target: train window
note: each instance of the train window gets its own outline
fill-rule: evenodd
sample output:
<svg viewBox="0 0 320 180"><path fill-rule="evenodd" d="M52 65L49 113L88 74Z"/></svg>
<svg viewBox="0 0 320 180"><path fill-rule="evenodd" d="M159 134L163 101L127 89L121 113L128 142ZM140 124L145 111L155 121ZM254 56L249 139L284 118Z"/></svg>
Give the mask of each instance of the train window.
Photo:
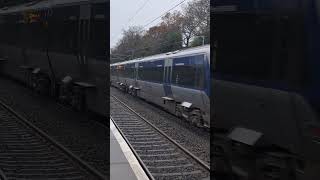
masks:
<svg viewBox="0 0 320 180"><path fill-rule="evenodd" d="M28 33L24 34L26 36L26 43L28 46L29 47L33 49L45 49L47 46L47 36L46 31L41 22L31 22L33 23L26 24L27 32L28 32L34 35L28 35Z"/></svg>
<svg viewBox="0 0 320 180"><path fill-rule="evenodd" d="M78 35L79 31L78 17L79 13L79 7L75 6L70 6L72 7L62 7L53 9L54 12L52 16L50 17L49 22L50 46L51 50L56 52L78 54L80 50L79 43Z"/></svg>
<svg viewBox="0 0 320 180"><path fill-rule="evenodd" d="M161 83L163 82L164 62L163 60L162 60L159 60L155 61L151 61L139 63L138 74L140 80L148 81L152 82Z"/></svg>
<svg viewBox="0 0 320 180"><path fill-rule="evenodd" d="M91 30L90 49L90 53L89 55L97 59L105 60L106 52L106 47L108 43L107 40L107 35L106 28L107 30L106 24L104 20L94 19L92 23L91 24Z"/></svg>
<svg viewBox="0 0 320 180"><path fill-rule="evenodd" d="M228 24L221 21L224 30L220 32L217 28L216 37L220 36L217 40L217 51L216 72L219 72L233 76L235 78L244 78L265 79L268 74L269 68L268 62L269 62L271 58L270 55L272 51L271 46L272 48L271 40L272 42L271 32L267 32L271 29L267 27L263 28L258 28L255 18L251 16L237 17L231 17L227 16L226 19L233 22ZM237 27L236 34L233 28Z"/></svg>
<svg viewBox="0 0 320 180"><path fill-rule="evenodd" d="M56 21L51 21L49 25L50 37L50 42L52 49L53 50L57 52L68 53L78 53L75 51L79 50L77 46L77 34L78 32L77 21L71 20L54 20Z"/></svg>
<svg viewBox="0 0 320 180"><path fill-rule="evenodd" d="M194 88L198 89L202 89L204 85L204 55L195 55L197 56L193 56L178 58L173 59L172 80L172 84L184 87Z"/></svg>
<svg viewBox="0 0 320 180"><path fill-rule="evenodd" d="M5 43L6 43L10 45L16 45L19 40L17 39L17 35L18 31L17 24L14 22L7 21L9 22L5 25L4 26L5 29L4 30L3 39L4 37Z"/></svg>
<svg viewBox="0 0 320 180"><path fill-rule="evenodd" d="M0 33L1 38L1 42L7 44L14 45L18 45L20 42L19 38L19 34L20 28L18 22L19 16L17 15L4 15L6 16L2 16L2 21L3 23L1 29L1 35Z"/></svg>
<svg viewBox="0 0 320 180"><path fill-rule="evenodd" d="M216 44L215 48L216 52L215 67L215 78L260 85L288 87L298 85L302 82L296 74L303 75L300 67L297 67L298 64L303 65L299 58L299 53L302 49L294 49L301 47L301 42L296 34L301 30L295 26L295 19L289 16L249 15L241 14L236 15L218 15L216 20L217 27L214 32L216 39ZM291 57L289 62L290 55Z"/></svg>
<svg viewBox="0 0 320 180"><path fill-rule="evenodd" d="M125 66L125 70L123 75L124 77L133 79L134 77L134 64L126 64Z"/></svg>
<svg viewBox="0 0 320 180"><path fill-rule="evenodd" d="M124 72L125 70L123 65L120 65L116 66L117 73L119 77L124 77Z"/></svg>
<svg viewBox="0 0 320 180"><path fill-rule="evenodd" d="M89 56L92 57L96 58L98 60L105 60L106 53L108 42L109 34L109 28L107 28L106 18L108 17L107 14L107 10L108 8L105 3L98 3L96 4L92 4L91 7L91 20L90 40L90 44L89 49L90 47L90 52Z"/></svg>
<svg viewBox="0 0 320 180"><path fill-rule="evenodd" d="M116 71L115 66L111 66L110 71L110 75L112 76L116 76Z"/></svg>
<svg viewBox="0 0 320 180"><path fill-rule="evenodd" d="M204 56L198 56L194 58L194 63L196 67L196 79L195 84L196 82L195 87L198 89L203 89L205 86L205 77L204 60Z"/></svg>

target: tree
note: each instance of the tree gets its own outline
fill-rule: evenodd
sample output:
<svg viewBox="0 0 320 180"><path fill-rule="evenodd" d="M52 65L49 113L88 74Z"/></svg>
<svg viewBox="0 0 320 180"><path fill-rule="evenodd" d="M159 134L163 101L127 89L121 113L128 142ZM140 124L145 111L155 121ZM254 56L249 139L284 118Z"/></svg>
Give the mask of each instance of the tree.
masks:
<svg viewBox="0 0 320 180"><path fill-rule="evenodd" d="M123 36L117 44L116 47L111 50L111 59L115 62L131 59L135 57L136 55L134 50L140 47L141 48L142 43L142 39L143 35L142 34L143 32L141 27L137 26L133 26L128 29L129 30L124 30L122 34L123 34Z"/></svg>
<svg viewBox="0 0 320 180"><path fill-rule="evenodd" d="M162 18L162 22L161 25L166 27L167 31L164 38L164 42L161 47L162 51L160 52L167 52L176 50L182 48L182 28L183 16L180 12L176 11L172 12L174 13L168 13Z"/></svg>
<svg viewBox="0 0 320 180"><path fill-rule="evenodd" d="M197 0L189 2L183 9L184 15L184 16L182 24L184 45L189 48L191 39L195 37L196 36L205 36L205 43L209 43L210 41L210 0Z"/></svg>
<svg viewBox="0 0 320 180"><path fill-rule="evenodd" d="M126 30L123 31L123 36L117 44L115 48L111 50L112 62L124 61L125 60L132 59L136 57L140 57L172 51L182 48L182 40L181 23L183 18L181 13L176 11L172 13L168 13L162 18L162 22L158 25L151 27L145 32L139 27L130 27Z"/></svg>
<svg viewBox="0 0 320 180"><path fill-rule="evenodd" d="M183 9L182 13L178 11L169 12L162 17L162 21L158 25L151 27L145 31L140 27L129 27L128 30L124 30L122 39L118 43L115 48L111 50L111 54L113 61L122 61L138 57L142 57L167 52L174 51L183 48L183 44L186 47L203 45L203 36L206 44L210 42L210 0L195 0L188 3Z"/></svg>
<svg viewBox="0 0 320 180"><path fill-rule="evenodd" d="M195 37L192 41L191 40L190 47L194 47L202 45L204 40L203 41L204 36L199 36Z"/></svg>

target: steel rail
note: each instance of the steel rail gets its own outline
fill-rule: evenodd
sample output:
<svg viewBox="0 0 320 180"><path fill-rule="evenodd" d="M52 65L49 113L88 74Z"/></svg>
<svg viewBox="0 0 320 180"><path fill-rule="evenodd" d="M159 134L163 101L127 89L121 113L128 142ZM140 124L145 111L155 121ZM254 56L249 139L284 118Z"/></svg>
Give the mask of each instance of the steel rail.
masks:
<svg viewBox="0 0 320 180"><path fill-rule="evenodd" d="M1 100L0 101L0 105L10 112L11 113L16 117L23 122L23 124L31 128L32 129L44 138L50 142L63 152L73 159L74 161L78 162L80 166L81 166L93 175L97 177L99 179L104 180L108 179L107 177L98 171L86 162L81 159L68 149L66 148L61 144L55 140L46 133L34 125L6 104Z"/></svg>

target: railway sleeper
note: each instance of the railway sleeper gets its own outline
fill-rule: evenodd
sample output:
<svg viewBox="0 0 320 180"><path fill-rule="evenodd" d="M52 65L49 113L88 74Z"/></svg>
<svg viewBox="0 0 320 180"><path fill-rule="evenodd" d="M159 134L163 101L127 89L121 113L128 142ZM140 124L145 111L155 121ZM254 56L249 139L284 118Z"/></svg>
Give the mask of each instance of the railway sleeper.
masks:
<svg viewBox="0 0 320 180"><path fill-rule="evenodd" d="M77 176L75 177L59 177L59 180L78 180L85 179L85 177L83 176ZM55 180L58 178L52 177L46 177L46 180ZM17 177L19 178L15 178L15 180L25 180L25 178L21 177L23 178Z"/></svg>
<svg viewBox="0 0 320 180"><path fill-rule="evenodd" d="M139 141L137 140L142 141L148 141L152 140L157 141L155 140L160 140L163 138L159 137L148 137L150 138L146 137L148 138L142 137L133 137L131 138L126 138L129 140L135 140Z"/></svg>
<svg viewBox="0 0 320 180"><path fill-rule="evenodd" d="M144 137L156 137L159 135L152 133L154 134L137 134L130 136L135 138ZM124 132L124 134L125 134L125 133ZM130 135L130 134L129 133L129 135Z"/></svg>
<svg viewBox="0 0 320 180"><path fill-rule="evenodd" d="M196 167L195 166L191 164L187 164L187 165L168 166L151 167L148 167L148 170L152 173L173 173L177 172L181 173L184 172L188 172L197 171Z"/></svg>
<svg viewBox="0 0 320 180"><path fill-rule="evenodd" d="M142 143L150 144L154 144L166 142L161 139L157 140L141 140L131 139L132 142L130 143L135 144L144 144Z"/></svg>
<svg viewBox="0 0 320 180"><path fill-rule="evenodd" d="M12 171L5 174L9 177L16 178L34 179L41 179L46 178L44 179L51 178L55 178L57 179L70 177L74 178L75 177L79 177L81 179L85 179L85 177L83 177L81 173L76 171L72 172L68 172L58 173L49 174L45 172L33 173L23 174L25 173L19 173L19 171Z"/></svg>
<svg viewBox="0 0 320 180"><path fill-rule="evenodd" d="M67 165L65 159L57 159L57 158L49 160L38 160L30 159L21 161L17 161L17 159L13 158L6 159L8 160L4 161L1 161L0 165L1 164L7 164L18 165L26 165L30 166L35 165L43 165L45 166L49 164L52 166L59 165Z"/></svg>
<svg viewBox="0 0 320 180"><path fill-rule="evenodd" d="M124 134L131 136L141 136L139 137L146 135L150 135L151 136L155 134L155 132L154 131L144 132L130 131L132 132L124 132Z"/></svg>
<svg viewBox="0 0 320 180"><path fill-rule="evenodd" d="M69 164L69 166L61 167L42 166L24 167L18 167L20 166L12 167L7 167L1 168L4 170L9 172L10 171L20 171L18 172L26 174L35 173L39 173L43 172L50 173L58 173L62 171L74 171L76 170L75 167L71 167Z"/></svg>
<svg viewBox="0 0 320 180"><path fill-rule="evenodd" d="M154 150L156 146L158 150L162 150L164 151L172 148L170 144L166 144L164 145L139 145L135 146L135 149L138 150Z"/></svg>
<svg viewBox="0 0 320 180"><path fill-rule="evenodd" d="M183 164L188 164L189 162L189 160L185 158L181 157L179 158L173 159L169 159L153 160L155 159L143 160L143 162L148 166L177 166Z"/></svg>
<svg viewBox="0 0 320 180"><path fill-rule="evenodd" d="M142 160L167 160L165 159L170 160L174 160L178 158L180 158L178 157L182 155L178 153L173 153L171 154L147 154L145 155L141 154L139 155Z"/></svg>
<svg viewBox="0 0 320 180"><path fill-rule="evenodd" d="M169 149L148 149L140 150L136 150L136 152L146 153L147 152L151 152L157 154L158 152L158 154L170 152L173 152L177 149L171 148L167 148Z"/></svg>
<svg viewBox="0 0 320 180"><path fill-rule="evenodd" d="M185 168L194 167L194 165L190 163L187 164L175 165L159 166L148 166L148 169L165 169L180 168Z"/></svg>
<svg viewBox="0 0 320 180"><path fill-rule="evenodd" d="M148 150L144 151L136 151L139 152L141 154L153 154L154 156L158 156L171 154L175 153L176 150L168 151L153 151Z"/></svg>
<svg viewBox="0 0 320 180"><path fill-rule="evenodd" d="M65 162L63 163L53 163L47 164L49 163L45 164L44 163L42 164L27 164L23 162L8 163L0 162L0 166L2 167L11 168L19 167L20 168L32 168L34 169L39 168L39 169L43 168L47 168L49 167L57 169L61 169L70 167L70 165Z"/></svg>
<svg viewBox="0 0 320 180"><path fill-rule="evenodd" d="M145 125L141 124L143 125L125 125L126 126L125 127L121 127L121 129L125 130L127 132L137 132L135 131L139 130L139 132L146 132L148 133L153 131L149 128L145 128ZM123 125L120 126L125 126Z"/></svg>
<svg viewBox="0 0 320 180"><path fill-rule="evenodd" d="M138 132L136 131L140 129L139 128L135 128L135 130L126 130L125 134L131 134L129 135L139 134L143 134L141 133L146 134L152 134L155 132L151 130L142 130Z"/></svg>
<svg viewBox="0 0 320 180"><path fill-rule="evenodd" d="M156 178L158 179L159 178L163 177L163 179L167 179L168 178L173 179L175 178L180 179L178 178L187 179L200 179L198 178L202 176L199 175L203 173L203 172L199 170L195 170L197 171L185 172L180 172L164 173L153 173L152 175Z"/></svg>
<svg viewBox="0 0 320 180"><path fill-rule="evenodd" d="M0 157L0 160L3 162L10 162L15 160L16 161L24 161L28 162L29 161L42 161L46 160L47 161L51 161L51 160L59 158L60 157L56 155L54 156L45 156L41 157L37 156L38 157L33 157L29 155L28 156L20 157L16 156L12 156Z"/></svg>

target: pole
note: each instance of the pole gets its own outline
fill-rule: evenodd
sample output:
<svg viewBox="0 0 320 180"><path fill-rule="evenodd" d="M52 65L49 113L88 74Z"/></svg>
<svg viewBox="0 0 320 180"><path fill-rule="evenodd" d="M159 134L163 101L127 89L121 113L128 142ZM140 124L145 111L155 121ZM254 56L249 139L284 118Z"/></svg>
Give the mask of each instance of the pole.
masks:
<svg viewBox="0 0 320 180"><path fill-rule="evenodd" d="M200 36L202 37L202 45L204 46L205 41L205 37L204 36Z"/></svg>

